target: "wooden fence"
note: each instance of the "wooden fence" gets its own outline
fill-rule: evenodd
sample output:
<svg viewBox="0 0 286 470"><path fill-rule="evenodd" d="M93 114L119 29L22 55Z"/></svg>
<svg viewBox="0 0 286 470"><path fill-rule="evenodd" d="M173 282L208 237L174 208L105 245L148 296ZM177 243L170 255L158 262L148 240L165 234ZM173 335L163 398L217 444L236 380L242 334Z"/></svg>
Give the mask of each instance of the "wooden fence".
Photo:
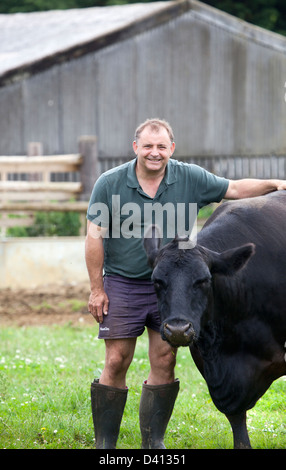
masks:
<svg viewBox="0 0 286 470"><path fill-rule="evenodd" d="M88 204L88 196L90 192L90 185L94 182L86 171L85 158L89 158L89 169L94 164L93 176L97 174L96 167L97 162L96 141L95 137L82 137L79 141L79 148L83 153L67 155L47 156L0 156L0 210L1 214L0 225L2 237L6 235L7 228L18 226L31 226L34 221L34 216L37 211L46 212L54 211L59 212L76 212L80 214L81 224L81 235L85 234L85 216Z"/></svg>

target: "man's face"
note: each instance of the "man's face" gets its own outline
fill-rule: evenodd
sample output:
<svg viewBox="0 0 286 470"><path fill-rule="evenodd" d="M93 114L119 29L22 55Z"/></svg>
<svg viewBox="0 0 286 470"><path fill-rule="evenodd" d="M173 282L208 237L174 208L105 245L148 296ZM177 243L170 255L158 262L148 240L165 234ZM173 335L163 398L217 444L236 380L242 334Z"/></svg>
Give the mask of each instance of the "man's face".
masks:
<svg viewBox="0 0 286 470"><path fill-rule="evenodd" d="M134 152L137 156L138 165L142 171L162 173L164 171L167 164L174 151L175 147L174 142L171 142L168 132L164 127L160 127L158 132L152 130L150 126L147 126L141 133L137 143L134 140L133 145Z"/></svg>

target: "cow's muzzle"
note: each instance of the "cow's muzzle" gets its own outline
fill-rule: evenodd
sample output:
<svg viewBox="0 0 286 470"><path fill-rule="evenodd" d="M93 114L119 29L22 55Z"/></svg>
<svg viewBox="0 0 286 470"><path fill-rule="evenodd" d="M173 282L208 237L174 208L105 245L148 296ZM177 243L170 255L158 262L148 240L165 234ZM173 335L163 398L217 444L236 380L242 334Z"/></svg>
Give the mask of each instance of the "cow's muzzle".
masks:
<svg viewBox="0 0 286 470"><path fill-rule="evenodd" d="M187 346L191 345L194 340L195 336L195 332L191 323L189 322L175 322L177 323L171 322L165 322L163 325L162 335L163 339L167 341L174 347Z"/></svg>

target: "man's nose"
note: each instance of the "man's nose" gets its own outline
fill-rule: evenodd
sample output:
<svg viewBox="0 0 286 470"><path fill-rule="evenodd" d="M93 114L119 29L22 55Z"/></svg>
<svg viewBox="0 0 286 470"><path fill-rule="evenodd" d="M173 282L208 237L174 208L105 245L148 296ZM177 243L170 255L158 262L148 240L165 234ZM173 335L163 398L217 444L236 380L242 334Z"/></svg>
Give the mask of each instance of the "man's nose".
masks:
<svg viewBox="0 0 286 470"><path fill-rule="evenodd" d="M159 154L159 149L157 147L153 147L151 151L152 155L154 156L158 156Z"/></svg>

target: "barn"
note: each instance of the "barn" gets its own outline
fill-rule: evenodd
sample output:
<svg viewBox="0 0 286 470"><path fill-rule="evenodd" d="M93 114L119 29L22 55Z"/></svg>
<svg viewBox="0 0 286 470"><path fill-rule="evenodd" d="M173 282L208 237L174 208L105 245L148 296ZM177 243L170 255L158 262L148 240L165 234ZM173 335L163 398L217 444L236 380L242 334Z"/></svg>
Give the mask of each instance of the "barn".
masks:
<svg viewBox="0 0 286 470"><path fill-rule="evenodd" d="M175 158L198 163L216 173L231 178L252 176L286 178L286 99L286 38L252 25L195 0L177 0L160 2L33 13L0 15L0 155L26 155L28 142L41 142L45 156L77 152L79 136L90 135L97 137L97 152L101 172L133 156L131 145L135 127L148 117L159 117L169 120L175 132L176 147ZM89 170L90 186L96 176Z"/></svg>

